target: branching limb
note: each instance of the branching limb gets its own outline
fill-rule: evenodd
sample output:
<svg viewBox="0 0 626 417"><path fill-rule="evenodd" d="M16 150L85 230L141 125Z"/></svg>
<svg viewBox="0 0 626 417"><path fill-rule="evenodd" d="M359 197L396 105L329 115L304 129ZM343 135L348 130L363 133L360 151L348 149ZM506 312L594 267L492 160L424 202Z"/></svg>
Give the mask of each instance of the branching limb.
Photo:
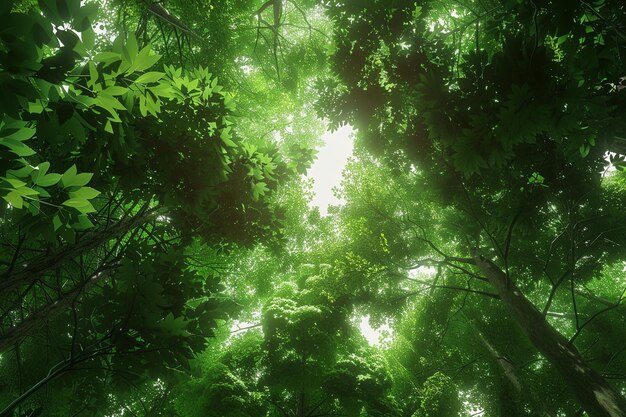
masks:
<svg viewBox="0 0 626 417"><path fill-rule="evenodd" d="M623 300L626 293L626 288L625 288L618 299L615 303L599 311L594 314L586 321L578 327L576 332L569 340L570 344L573 344L576 339L580 334L583 329L590 323L602 314L606 312L614 309L620 306Z"/></svg>

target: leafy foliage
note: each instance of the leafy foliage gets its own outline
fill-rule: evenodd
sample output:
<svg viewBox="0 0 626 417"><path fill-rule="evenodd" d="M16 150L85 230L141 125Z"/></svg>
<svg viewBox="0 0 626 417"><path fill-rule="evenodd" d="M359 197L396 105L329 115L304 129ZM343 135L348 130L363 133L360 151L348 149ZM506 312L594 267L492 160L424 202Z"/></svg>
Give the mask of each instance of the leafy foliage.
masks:
<svg viewBox="0 0 626 417"><path fill-rule="evenodd" d="M0 416L245 416L286 417L562 416L612 417L626 415L624 393L624 210L626 206L624 68L626 8L619 0L568 1L225 0L155 1L10 0L0 3L0 389ZM313 180L305 178L327 125L332 131L347 123L356 129L355 149L336 194L344 202L324 216L311 206ZM365 322L382 332L378 344L368 341Z"/></svg>

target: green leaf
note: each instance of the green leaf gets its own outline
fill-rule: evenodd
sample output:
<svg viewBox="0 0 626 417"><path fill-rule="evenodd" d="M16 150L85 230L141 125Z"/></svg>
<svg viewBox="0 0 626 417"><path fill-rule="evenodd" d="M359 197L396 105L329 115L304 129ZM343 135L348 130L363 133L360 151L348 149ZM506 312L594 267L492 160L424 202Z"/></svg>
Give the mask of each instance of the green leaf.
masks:
<svg viewBox="0 0 626 417"><path fill-rule="evenodd" d="M481 168L486 168L487 166L486 162L480 154L474 149L462 144L458 144L452 157L454 161L454 164L457 169L468 177L479 172Z"/></svg>
<svg viewBox="0 0 626 417"><path fill-rule="evenodd" d="M173 90L171 86L163 83L164 84L159 84L150 88L150 92L151 92L157 96L167 98L174 98Z"/></svg>
<svg viewBox="0 0 626 417"><path fill-rule="evenodd" d="M66 0L56 0L56 7L60 17L64 20L68 20L70 17L70 9Z"/></svg>
<svg viewBox="0 0 626 417"><path fill-rule="evenodd" d="M77 170L76 165L72 165L63 175L61 178L61 182L64 188L75 186L83 186L87 184L91 179L93 175L92 173L85 173L77 174Z"/></svg>
<svg viewBox="0 0 626 417"><path fill-rule="evenodd" d="M104 108L108 111L112 113L111 109L122 110L127 110L116 98L104 92L100 94L96 97L96 102L99 106Z"/></svg>
<svg viewBox="0 0 626 417"><path fill-rule="evenodd" d="M51 29L48 25L43 25L38 22L34 23L32 30L33 32L33 37L39 45L43 45L48 44L52 40L53 36Z"/></svg>
<svg viewBox="0 0 626 417"><path fill-rule="evenodd" d="M131 33L128 37L127 41L123 49L124 54L124 58L129 62L133 62L137 56L138 50L138 46L137 41L135 36Z"/></svg>
<svg viewBox="0 0 626 417"><path fill-rule="evenodd" d="M61 204L68 207L75 207L73 208L84 206L88 201L80 199L68 199Z"/></svg>
<svg viewBox="0 0 626 417"><path fill-rule="evenodd" d="M547 187L544 183L545 179L541 174L537 172L533 172L531 176L529 177L528 182L529 185L541 186L542 187Z"/></svg>
<svg viewBox="0 0 626 417"><path fill-rule="evenodd" d="M75 178L75 182L71 185L76 186L81 186L86 185L90 181L93 176L93 173L79 173Z"/></svg>
<svg viewBox="0 0 626 417"><path fill-rule="evenodd" d="M38 165L36 169L32 170L30 174L32 179L35 184L37 184L37 181L45 177L46 174L50 166L50 163L46 161Z"/></svg>
<svg viewBox="0 0 626 417"><path fill-rule="evenodd" d="M40 211L40 204L38 200L31 200L27 205L26 201L24 202L27 207L29 212L34 216L38 215Z"/></svg>
<svg viewBox="0 0 626 417"><path fill-rule="evenodd" d="M72 198L63 202L62 205L69 207L74 208L84 214L91 213L96 211L95 209L89 201L82 199L72 199Z"/></svg>
<svg viewBox="0 0 626 417"><path fill-rule="evenodd" d="M11 191L5 196L3 196L3 199L9 203L12 206L16 208L21 209L23 206L23 202L22 198L19 193L15 191Z"/></svg>
<svg viewBox="0 0 626 417"><path fill-rule="evenodd" d="M89 76L89 80L88 85L92 86L97 82L99 78L99 74L95 65L93 61L89 61L88 66Z"/></svg>
<svg viewBox="0 0 626 417"><path fill-rule="evenodd" d="M37 172L33 167L27 164L22 167L22 168L15 170L8 170L6 174L16 178L24 178L30 176L28 175L33 175L33 173Z"/></svg>
<svg viewBox="0 0 626 417"><path fill-rule="evenodd" d="M111 122L110 120L107 120L104 130L109 133L112 134L114 133Z"/></svg>
<svg viewBox="0 0 626 417"><path fill-rule="evenodd" d="M53 227L55 231L59 229L63 224L58 214L55 214L53 218Z"/></svg>
<svg viewBox="0 0 626 417"><path fill-rule="evenodd" d="M71 225L72 229L79 231L81 231L89 229L94 227L94 225L90 220L87 215L83 214L77 216L77 222L76 222Z"/></svg>
<svg viewBox="0 0 626 417"><path fill-rule="evenodd" d="M0 132L0 136L4 139L5 138L9 138L14 139L18 141L24 141L29 139L33 137L36 131L36 129L23 126L17 129L6 129Z"/></svg>
<svg viewBox="0 0 626 417"><path fill-rule="evenodd" d="M48 198L52 196L46 191L46 189L39 186L34 186L33 189L35 189L38 193L40 197ZM60 175L59 176L60 178Z"/></svg>
<svg viewBox="0 0 626 417"><path fill-rule="evenodd" d="M264 195L269 189L266 184L265 182L258 182L254 184L253 189L253 198L255 199L259 199L259 197Z"/></svg>
<svg viewBox="0 0 626 417"><path fill-rule="evenodd" d="M250 167L249 170L248 175L253 177L257 180L260 180L264 178L262 171L256 167Z"/></svg>
<svg viewBox="0 0 626 417"><path fill-rule="evenodd" d="M235 142L231 140L231 134L230 136L231 127L229 126L223 129L220 134L220 138L227 146L231 147L235 147L237 146Z"/></svg>
<svg viewBox="0 0 626 417"><path fill-rule="evenodd" d="M94 30L90 27L87 28L87 29L81 32L81 40L84 46L87 50L94 48L95 44L95 34Z"/></svg>
<svg viewBox="0 0 626 417"><path fill-rule="evenodd" d="M45 161L45 162L40 163L37 167L37 169L39 173L39 175L43 176L44 175L48 172L50 166L50 162Z"/></svg>
<svg viewBox="0 0 626 417"><path fill-rule="evenodd" d="M11 138L4 138L0 140L0 144L5 146L9 148L12 152L19 156L30 156L36 154L34 150L22 142Z"/></svg>
<svg viewBox="0 0 626 417"><path fill-rule="evenodd" d="M413 19L417 19L421 16L422 12L422 6L417 5L417 3L415 3L415 9L412 11L412 15Z"/></svg>
<svg viewBox="0 0 626 417"><path fill-rule="evenodd" d="M150 44L141 50L138 55L135 61L135 71L144 71L149 68L153 66L161 57L160 55L156 54L151 54L151 49Z"/></svg>
<svg viewBox="0 0 626 417"><path fill-rule="evenodd" d="M154 72L148 72L143 74L136 79L135 82L140 84L145 83L155 82L161 79L165 74L162 72L156 72L152 71Z"/></svg>
<svg viewBox="0 0 626 417"><path fill-rule="evenodd" d="M589 145L585 144L584 144L580 146L579 151L582 157L585 158L590 152L591 148Z"/></svg>
<svg viewBox="0 0 626 417"><path fill-rule="evenodd" d="M32 114L40 114L42 113L44 109L43 105L39 102L34 102L36 103L30 102L28 104L28 112Z"/></svg>
<svg viewBox="0 0 626 417"><path fill-rule="evenodd" d="M61 180L64 185L65 187L66 185L65 184L73 179L77 174L77 168L75 164L71 166L71 167L67 169L63 175Z"/></svg>
<svg viewBox="0 0 626 417"><path fill-rule="evenodd" d="M31 188L27 187L20 187L15 190L15 191L19 193L21 196L25 196L38 195L39 193L35 190Z"/></svg>
<svg viewBox="0 0 626 417"><path fill-rule="evenodd" d="M9 183L13 188L17 188L22 187L26 185L26 183L20 180L9 178L3 178L4 180L5 181Z"/></svg>
<svg viewBox="0 0 626 417"><path fill-rule="evenodd" d="M171 311L163 320L160 324L161 329L169 336L186 336L190 334L185 330L186 324L184 317L179 317L175 318Z"/></svg>
<svg viewBox="0 0 626 417"><path fill-rule="evenodd" d="M41 10L46 17L56 24L60 24L61 22L57 9L55 2L52 0L38 0L39 9Z"/></svg>
<svg viewBox="0 0 626 417"><path fill-rule="evenodd" d="M80 40L79 36L75 32L68 30L57 30L56 35L63 45L65 47L70 49L75 50Z"/></svg>
<svg viewBox="0 0 626 417"><path fill-rule="evenodd" d="M148 116L147 115L146 99L144 96L140 96L139 99L139 106L140 114L144 117Z"/></svg>
<svg viewBox="0 0 626 417"><path fill-rule="evenodd" d="M40 175L35 182L35 184L40 186L43 187L48 187L57 184L61 178L60 174L59 174L54 173L43 176Z"/></svg>
<svg viewBox="0 0 626 417"><path fill-rule="evenodd" d="M78 189L78 190L70 192L69 195L71 199L80 199L89 200L94 198L100 194L100 192L90 187L82 187Z"/></svg>
<svg viewBox="0 0 626 417"><path fill-rule="evenodd" d="M102 91L102 93L112 96L117 96L125 94L128 90L128 88L119 86L111 86ZM126 107L122 107L123 110Z"/></svg>
<svg viewBox="0 0 626 417"><path fill-rule="evenodd" d="M101 52L94 57L94 61L98 62L102 62L108 65L115 62L120 61L121 61L121 56L119 53L109 52Z"/></svg>

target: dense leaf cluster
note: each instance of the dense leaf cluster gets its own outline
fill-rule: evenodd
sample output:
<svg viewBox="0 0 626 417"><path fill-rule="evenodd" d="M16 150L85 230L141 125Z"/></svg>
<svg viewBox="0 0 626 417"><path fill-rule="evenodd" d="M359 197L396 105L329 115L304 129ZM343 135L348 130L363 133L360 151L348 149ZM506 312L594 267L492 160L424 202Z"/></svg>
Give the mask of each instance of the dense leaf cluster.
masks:
<svg viewBox="0 0 626 417"><path fill-rule="evenodd" d="M617 0L449 0L439 1L361 0L131 0L11 0L0 3L0 365L0 416L148 416L383 417L553 416L626 417L624 246L626 91L626 6ZM312 204L311 180L305 179L327 123L332 130L347 124L355 128L355 150L336 193L344 202L324 216ZM379 330L378 344L367 333L368 325Z"/></svg>

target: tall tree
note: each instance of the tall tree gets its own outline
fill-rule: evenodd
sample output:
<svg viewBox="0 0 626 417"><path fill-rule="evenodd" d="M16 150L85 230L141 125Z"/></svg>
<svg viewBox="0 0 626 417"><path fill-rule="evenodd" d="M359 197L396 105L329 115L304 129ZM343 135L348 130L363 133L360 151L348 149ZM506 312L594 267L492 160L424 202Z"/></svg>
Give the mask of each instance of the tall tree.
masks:
<svg viewBox="0 0 626 417"><path fill-rule="evenodd" d="M95 3L81 4L79 0L40 1L38 7L26 3L4 2L0 8L2 27L0 54L3 96L0 126L2 196L6 204L0 208L3 218L0 232L3 236L0 332L0 348L5 352L1 366L8 382L2 396L0 415L20 414L29 407L64 414L78 410L115 409L105 402L113 380L133 386L158 378L165 380L188 368L187 361L203 349L219 320L234 312L234 303L221 299L218 275L201 276L187 262L187 247L196 240L218 249L251 245L261 239L280 241L280 209L270 201L275 189L307 164L307 152L283 158L269 141L262 147L243 142L233 129L234 99L205 67L183 69L157 63L161 57L130 33L95 49L93 22L97 11ZM74 381L75 394L89 401L50 402L50 383L61 386L60 381Z"/></svg>
<svg viewBox="0 0 626 417"><path fill-rule="evenodd" d="M621 257L621 235L618 231L623 215L615 210L615 197L622 205L623 191L606 188L599 173L605 170L604 152L619 149L619 134L624 128L624 93L618 86L624 71L621 55L626 40L621 32L626 13L621 2L602 1L597 4L546 2L395 2L389 3L373 2L348 3L328 1L328 11L335 25L334 75L320 85L322 112L337 123L351 123L358 128L364 145L398 168L398 172L416 169L423 173L428 186L439 191L438 200L454 208L465 227L456 227L453 253L444 252L425 237L428 219L416 223L418 237L428 244L440 261L468 268L487 282L531 342L559 372L589 416L625 416L626 402L598 371L589 366L573 342L584 327L577 308L578 293L597 269L598 262ZM549 305L563 283L568 281L577 329L570 341L545 320L545 312L528 298L523 288L539 284L542 276L552 283L544 295ZM397 163L399 149L410 157L408 164Z"/></svg>

